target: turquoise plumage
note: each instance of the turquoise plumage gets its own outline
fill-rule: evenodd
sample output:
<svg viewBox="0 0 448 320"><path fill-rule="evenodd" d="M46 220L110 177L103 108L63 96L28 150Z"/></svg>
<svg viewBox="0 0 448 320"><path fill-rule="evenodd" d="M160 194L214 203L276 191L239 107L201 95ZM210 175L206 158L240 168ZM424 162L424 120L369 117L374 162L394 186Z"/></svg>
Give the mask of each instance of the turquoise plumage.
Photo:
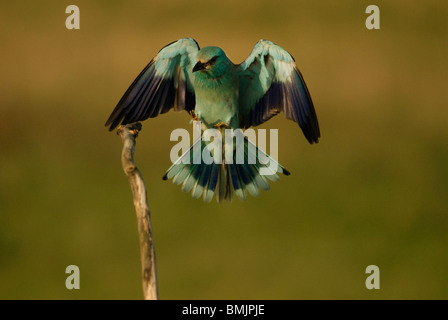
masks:
<svg viewBox="0 0 448 320"><path fill-rule="evenodd" d="M267 40L260 40L245 61L238 65L233 64L227 57L222 49L217 47L207 47L200 49L196 41L190 38L185 38L174 42L161 49L130 86L105 124L112 130L120 124L124 125L154 117L171 109L188 111L194 119L202 122L202 130L210 128L224 129L244 129L261 124L280 112L284 113L286 117L298 123L309 143L317 143L320 136L320 132L316 114L310 95L303 78L291 55L279 46ZM181 185L183 191L192 193L193 198L202 198L208 203L215 195L218 202L232 199L233 192L242 200L246 200L247 194L258 196L260 190L269 190L268 180L275 181L279 179L277 173L290 174L287 170L268 155L256 147L245 137L242 144L233 144L233 163L227 163L224 155L227 144L223 143L222 159L207 164L196 159L199 155L193 151L195 144L200 144L200 151L204 150L210 142L199 140L195 141L189 151L182 155L168 170L163 179L172 179L175 184ZM244 163L237 164L235 148L244 148ZM262 158L267 158L276 165L273 171ZM259 174L262 168L269 171L263 175Z"/></svg>

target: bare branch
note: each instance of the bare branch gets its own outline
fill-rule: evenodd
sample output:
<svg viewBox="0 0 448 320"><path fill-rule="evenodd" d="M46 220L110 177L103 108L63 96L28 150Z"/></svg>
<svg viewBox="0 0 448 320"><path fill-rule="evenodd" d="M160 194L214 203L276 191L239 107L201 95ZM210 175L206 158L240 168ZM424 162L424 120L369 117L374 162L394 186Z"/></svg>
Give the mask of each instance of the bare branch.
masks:
<svg viewBox="0 0 448 320"><path fill-rule="evenodd" d="M134 162L133 158L136 140L135 140L142 127L141 123L134 123L119 127L117 133L121 137L123 144L121 159L123 169L129 180L133 196L133 200L136 212L137 218L140 246L140 251L142 270L142 279L144 300L158 300L157 279L155 257L155 252L153 243L152 230L146 188L142 177Z"/></svg>

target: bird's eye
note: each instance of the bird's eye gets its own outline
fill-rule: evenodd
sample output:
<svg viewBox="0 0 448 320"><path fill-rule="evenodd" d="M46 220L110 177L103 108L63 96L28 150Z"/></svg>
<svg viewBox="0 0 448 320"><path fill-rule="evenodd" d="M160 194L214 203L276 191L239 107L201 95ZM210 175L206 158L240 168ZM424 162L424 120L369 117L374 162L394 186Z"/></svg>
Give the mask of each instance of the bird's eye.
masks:
<svg viewBox="0 0 448 320"><path fill-rule="evenodd" d="M207 62L207 64L212 65L215 63L218 57L216 56L214 57Z"/></svg>

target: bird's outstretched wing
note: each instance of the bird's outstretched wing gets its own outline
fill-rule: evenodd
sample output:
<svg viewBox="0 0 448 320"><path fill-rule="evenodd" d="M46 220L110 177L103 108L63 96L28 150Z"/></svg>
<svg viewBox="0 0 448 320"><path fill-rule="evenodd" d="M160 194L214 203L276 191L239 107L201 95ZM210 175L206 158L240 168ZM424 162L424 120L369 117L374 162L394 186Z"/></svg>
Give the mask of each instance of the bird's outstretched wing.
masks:
<svg viewBox="0 0 448 320"><path fill-rule="evenodd" d="M196 41L190 38L185 38L171 43L160 50L158 54L150 62L138 76L131 85L120 100L107 121L105 125L110 126L108 130L112 130L121 123L123 125L155 117L162 113L168 112L172 107L176 110L193 110L195 105L195 96L191 81L192 71L196 58L199 47Z"/></svg>
<svg viewBox="0 0 448 320"><path fill-rule="evenodd" d="M258 125L268 120L281 111L288 118L298 123L309 143L317 143L320 136L318 121L310 95L302 75L295 63L293 57L285 50L279 46L267 40L260 40L254 47L247 59L239 65L240 79L240 95L239 99L240 109L240 126L244 128Z"/></svg>

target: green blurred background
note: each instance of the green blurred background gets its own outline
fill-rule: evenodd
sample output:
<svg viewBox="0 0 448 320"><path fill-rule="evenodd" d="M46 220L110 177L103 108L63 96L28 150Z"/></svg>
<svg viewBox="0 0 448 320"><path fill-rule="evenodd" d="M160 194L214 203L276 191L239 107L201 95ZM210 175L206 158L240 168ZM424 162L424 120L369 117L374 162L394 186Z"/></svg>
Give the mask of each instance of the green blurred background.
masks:
<svg viewBox="0 0 448 320"><path fill-rule="evenodd" d="M159 49L177 38L194 37L201 46L219 45L236 64L244 60L258 39L264 38L278 43L293 55L304 76L316 107L322 134L321 143L309 146L297 125L280 115L260 128L280 128L279 161L293 173L272 184L270 191L244 202L236 200L231 204L205 204L182 192L178 186L160 179L170 165L169 151L175 143L168 140L170 132L177 127L191 130L188 114L172 112L145 122L137 143L136 160L147 185L155 239L160 299L448 299L448 203L448 148L447 67L448 3L443 1L211 1L35 1L3 2L0 6L0 36L2 43L0 66L0 299L138 299L142 297L137 227L130 189L120 163L121 141L117 135L106 130L103 123L132 81ZM365 289L365 267L378 264L381 272L381 290ZM65 289L65 267L72 264L79 266L81 274L80 290ZM65 29L66 6L78 4L81 14L81 30ZM376 3L381 11L381 30L366 30L367 5Z"/></svg>

